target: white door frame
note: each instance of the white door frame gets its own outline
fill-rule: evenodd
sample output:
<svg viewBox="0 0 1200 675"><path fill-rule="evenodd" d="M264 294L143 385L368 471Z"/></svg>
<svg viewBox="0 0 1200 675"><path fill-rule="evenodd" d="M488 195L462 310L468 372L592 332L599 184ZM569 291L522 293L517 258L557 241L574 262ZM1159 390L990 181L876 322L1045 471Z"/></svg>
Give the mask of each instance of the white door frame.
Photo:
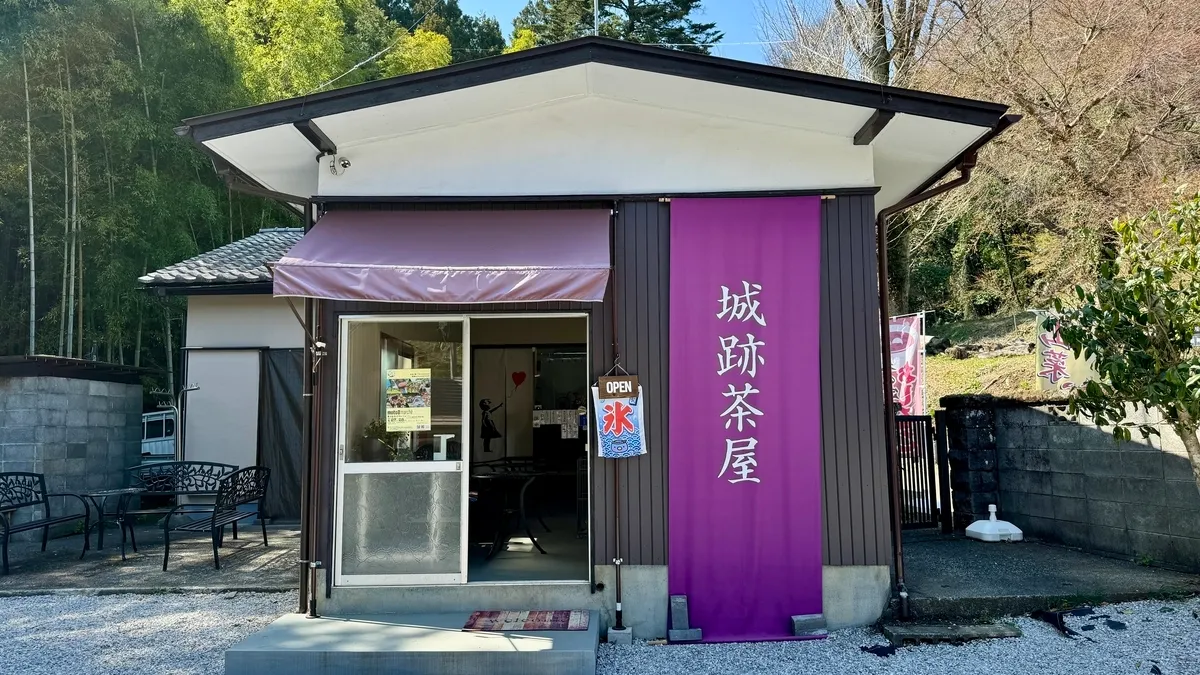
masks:
<svg viewBox="0 0 1200 675"><path fill-rule="evenodd" d="M470 351L470 321L466 315L432 315L400 314L396 315L343 315L339 321L338 349L339 367L336 479L334 489L334 583L338 586L456 585L465 583L469 545L467 516L469 494L469 461L387 462L366 462L346 463L345 458L347 403L348 347L349 324L354 323L427 323L443 321L461 323L463 327L462 347L466 355ZM439 472L460 472L460 554L458 573L429 574L346 575L341 572L342 538L344 519L344 480L347 475L411 473L435 473ZM469 397L465 388L471 376L469 359L464 358L461 372L464 384L462 399L462 447L469 448L470 416Z"/></svg>
<svg viewBox="0 0 1200 675"><path fill-rule="evenodd" d="M586 312L496 312L461 314L360 314L339 316L338 343L337 437L336 478L334 487L333 574L335 586L463 585L467 583L469 484L469 469L472 446L470 437L472 416L470 393L472 384L470 325L472 319L512 319L585 318L585 340L589 370L591 365L591 315ZM387 462L353 463L349 472L345 461L346 391L348 354L347 345L348 325L353 322L398 323L418 323L435 321L461 322L463 326L462 395L464 447L463 460L456 462ZM438 471L457 471L462 473L461 492L460 574L402 575L343 575L341 571L343 516L343 483L345 474L396 473L428 473ZM590 562L593 556L590 441L595 425L589 388L585 404L589 411L589 423L587 449L589 459L587 471L588 501L587 505L589 578L593 575ZM514 581L505 584L555 584L560 582ZM491 585L497 582L477 582Z"/></svg>

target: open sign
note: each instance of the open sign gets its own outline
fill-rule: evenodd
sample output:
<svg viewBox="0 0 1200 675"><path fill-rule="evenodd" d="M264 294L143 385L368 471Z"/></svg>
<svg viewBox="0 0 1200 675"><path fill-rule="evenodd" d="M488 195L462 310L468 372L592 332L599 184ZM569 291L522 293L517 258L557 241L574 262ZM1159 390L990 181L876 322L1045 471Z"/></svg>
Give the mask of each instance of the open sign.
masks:
<svg viewBox="0 0 1200 675"><path fill-rule="evenodd" d="M628 398L637 396L638 386L638 378L634 375L626 376L601 377L598 381L599 397L603 399Z"/></svg>

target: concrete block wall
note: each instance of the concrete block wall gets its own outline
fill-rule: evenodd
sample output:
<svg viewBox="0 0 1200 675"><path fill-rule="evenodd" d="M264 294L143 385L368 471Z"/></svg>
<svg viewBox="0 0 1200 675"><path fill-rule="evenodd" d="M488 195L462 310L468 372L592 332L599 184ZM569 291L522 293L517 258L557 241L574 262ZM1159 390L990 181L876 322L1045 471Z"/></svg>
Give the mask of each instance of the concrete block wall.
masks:
<svg viewBox="0 0 1200 675"><path fill-rule="evenodd" d="M1200 498L1182 442L1160 419L1141 413L1130 413L1155 425L1163 435L1146 442L1135 431L1133 441L1117 442L1108 430L1098 428L1086 420L1063 419L1047 407L997 407L993 409L999 480L999 508L1003 519L1009 520L1029 534L1076 547L1200 571Z"/></svg>
<svg viewBox="0 0 1200 675"><path fill-rule="evenodd" d="M0 377L0 472L23 471L45 474L47 492L57 493L125 487L125 468L136 465L140 460L142 385L48 376ZM51 510L54 515L82 512L82 505L74 498L51 498ZM26 522L35 517L35 509L22 509L15 514L14 522ZM13 538L36 539L41 534L31 531Z"/></svg>

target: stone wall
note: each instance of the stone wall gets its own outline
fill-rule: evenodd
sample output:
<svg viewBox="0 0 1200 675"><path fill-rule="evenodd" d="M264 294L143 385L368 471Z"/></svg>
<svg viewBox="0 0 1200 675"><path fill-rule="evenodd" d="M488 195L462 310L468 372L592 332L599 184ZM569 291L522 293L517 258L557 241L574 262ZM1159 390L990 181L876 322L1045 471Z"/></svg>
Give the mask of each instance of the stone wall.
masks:
<svg viewBox="0 0 1200 675"><path fill-rule="evenodd" d="M58 493L126 487L124 469L140 462L141 416L143 402L141 385L47 376L28 377L0 377L0 472L23 471L45 474L47 492ZM82 508L78 500L70 498L51 498L51 510L54 515L80 512ZM16 523L34 518L34 509L21 509L15 516ZM23 533L25 539L38 538L39 532Z"/></svg>
<svg viewBox="0 0 1200 675"><path fill-rule="evenodd" d="M950 433L951 457L995 456L1000 517L1017 525L1028 535L1102 553L1115 554L1148 563L1200 570L1200 497L1182 441L1154 415L1139 418L1155 425L1163 436L1143 441L1135 430L1133 441L1117 442L1108 430L1098 428L1086 420L1066 419L1052 407L1027 405L995 399L970 401L969 414L960 410L958 417L983 425L991 419L991 433L977 429L974 434ZM954 478L954 503L983 501L961 479ZM969 520L956 513L955 527L964 527Z"/></svg>

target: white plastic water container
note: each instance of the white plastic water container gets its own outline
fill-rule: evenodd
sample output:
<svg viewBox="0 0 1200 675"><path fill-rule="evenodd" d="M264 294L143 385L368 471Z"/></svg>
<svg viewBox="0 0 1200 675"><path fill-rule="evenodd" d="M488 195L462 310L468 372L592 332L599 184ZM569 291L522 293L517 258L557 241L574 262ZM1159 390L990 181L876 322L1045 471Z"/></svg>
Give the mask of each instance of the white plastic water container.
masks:
<svg viewBox="0 0 1200 675"><path fill-rule="evenodd" d="M986 542L996 542L1005 541L1014 542L1023 540L1023 534L1021 530L1011 523L996 519L997 507L993 503L989 508L989 520L977 520L965 529L967 537Z"/></svg>

